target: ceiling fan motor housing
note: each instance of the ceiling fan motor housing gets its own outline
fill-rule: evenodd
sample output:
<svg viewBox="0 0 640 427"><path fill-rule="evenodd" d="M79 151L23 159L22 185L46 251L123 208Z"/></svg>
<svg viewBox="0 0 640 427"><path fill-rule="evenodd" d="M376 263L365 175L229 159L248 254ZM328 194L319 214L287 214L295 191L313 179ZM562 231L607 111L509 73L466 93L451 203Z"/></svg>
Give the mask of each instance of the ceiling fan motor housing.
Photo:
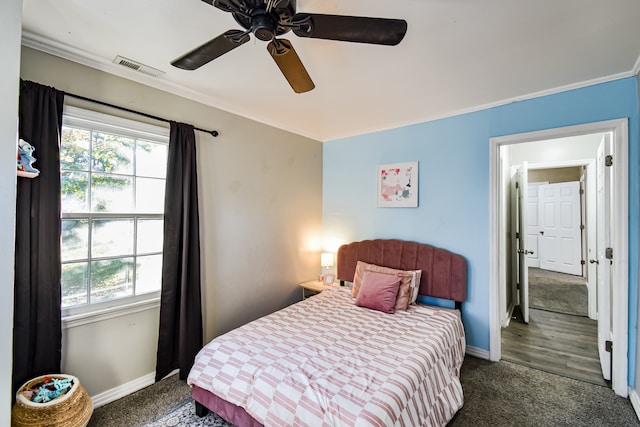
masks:
<svg viewBox="0 0 640 427"><path fill-rule="evenodd" d="M267 11L266 2L261 2L256 6L252 5L249 1L245 3L247 7L253 6L250 9L250 15L232 12L234 19L244 28L251 31L259 40L270 41L276 37L284 34L291 30L289 27L279 25L280 22L285 23L290 23L296 13L296 1L293 0L277 2L273 10Z"/></svg>

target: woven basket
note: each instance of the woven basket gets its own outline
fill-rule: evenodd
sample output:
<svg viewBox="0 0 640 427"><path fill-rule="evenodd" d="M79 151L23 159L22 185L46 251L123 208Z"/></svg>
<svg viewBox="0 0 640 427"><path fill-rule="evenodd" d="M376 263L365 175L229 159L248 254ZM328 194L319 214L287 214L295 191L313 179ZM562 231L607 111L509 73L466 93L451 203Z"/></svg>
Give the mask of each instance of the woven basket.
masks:
<svg viewBox="0 0 640 427"><path fill-rule="evenodd" d="M64 374L52 374L38 377L26 382L18 391L16 395L16 402L12 411L12 427L85 427L88 423L93 411L93 405L89 396L76 377ZM67 393L46 403L40 403L32 402L23 395L23 391L31 389L36 385L43 382L45 377L73 380L73 385Z"/></svg>

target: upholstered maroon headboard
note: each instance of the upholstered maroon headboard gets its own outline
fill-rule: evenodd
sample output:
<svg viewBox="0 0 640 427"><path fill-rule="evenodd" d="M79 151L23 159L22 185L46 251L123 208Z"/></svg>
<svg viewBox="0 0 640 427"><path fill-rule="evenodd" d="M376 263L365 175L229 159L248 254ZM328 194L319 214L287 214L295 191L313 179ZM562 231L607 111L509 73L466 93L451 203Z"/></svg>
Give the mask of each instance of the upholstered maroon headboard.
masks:
<svg viewBox="0 0 640 427"><path fill-rule="evenodd" d="M461 302L466 300L467 275L465 257L440 248L414 242L391 239L378 239L350 243L339 247L337 255L337 279L352 282L354 277L356 265L358 260L372 264L403 270L422 270L419 294Z"/></svg>

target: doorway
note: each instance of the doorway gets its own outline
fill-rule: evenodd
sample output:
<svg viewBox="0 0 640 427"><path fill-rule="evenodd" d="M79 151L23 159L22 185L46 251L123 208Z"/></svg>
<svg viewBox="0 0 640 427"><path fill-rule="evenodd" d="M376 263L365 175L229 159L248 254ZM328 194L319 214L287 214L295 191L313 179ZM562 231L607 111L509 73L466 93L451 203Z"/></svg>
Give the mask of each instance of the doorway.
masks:
<svg viewBox="0 0 640 427"><path fill-rule="evenodd" d="M615 351L612 356L612 387L617 395L627 396L627 324L628 310L627 306L628 292L627 259L628 227L628 167L627 163L628 141L627 119L623 119L494 138L490 142L490 182L491 231L490 314L490 360L499 361L502 353L501 342L501 327L509 321L511 313L507 309L507 287L510 267L505 264L511 247L507 226L508 222L508 211L507 207L509 174L507 163L510 148L519 144L547 141L593 134L611 132L613 159L620 159L612 173L611 199L616 209L612 219L611 250L616 256L611 259L611 308L611 326L612 336L621 337L614 344Z"/></svg>
<svg viewBox="0 0 640 427"><path fill-rule="evenodd" d="M596 297L597 282L596 239L597 173L596 162L597 148L602 142L602 133L575 138L584 146L584 152L579 152L581 156L588 155L590 150L594 158L582 160L578 159L539 164L528 164L528 211L526 229L528 245L532 252L528 256L529 277L533 272L532 293L532 307L545 309L548 304L552 311L585 315L594 320L597 320ZM558 301L539 299L547 295L557 294ZM538 285L551 283L558 284L554 289ZM560 144L554 141L543 143L549 147ZM564 273L570 276L555 275L550 272ZM569 286L574 283L584 284L585 286ZM570 146L565 150L571 156Z"/></svg>
<svg viewBox="0 0 640 427"><path fill-rule="evenodd" d="M512 186L510 208L526 210L524 215L510 213L512 247L524 248L524 254L515 255L513 249L506 254L512 258L510 264L514 270L520 270L521 256L526 256L527 296L522 295L522 277L520 273L511 276L518 286L509 286L507 300L515 303L509 309L511 317L502 330L502 359L533 368L602 386L608 386L602 374L597 345L598 331L596 317L588 318L588 288L586 259L595 236L586 233L588 223L596 219L591 215L586 215L586 206L595 202L588 197L596 191L584 191L591 187L596 188L596 176L589 173L604 135L596 134L578 137L511 145L509 156L517 164L510 167L517 169L526 168L525 172L517 171L511 174L519 184ZM525 176L528 191L519 194ZM539 164L535 160L557 160L559 156L561 161ZM526 243L518 242L520 233L526 234ZM583 161L574 157L590 157ZM589 279L595 283L595 276Z"/></svg>

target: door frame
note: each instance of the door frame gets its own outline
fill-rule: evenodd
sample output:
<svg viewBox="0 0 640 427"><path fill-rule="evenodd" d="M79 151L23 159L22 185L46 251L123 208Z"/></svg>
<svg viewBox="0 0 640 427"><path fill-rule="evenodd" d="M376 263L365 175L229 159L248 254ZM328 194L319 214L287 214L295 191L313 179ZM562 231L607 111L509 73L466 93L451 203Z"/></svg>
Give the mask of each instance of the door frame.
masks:
<svg viewBox="0 0 640 427"><path fill-rule="evenodd" d="M504 164L501 155L501 147L523 143L596 133L613 132L613 154L614 160L612 204L617 207L613 215L614 226L612 235L613 245L613 265L614 271L613 282L612 314L613 318L612 326L615 345L613 356L612 388L617 395L628 397L628 273L628 174L628 119L625 118L496 137L490 139L490 187L489 191L490 213L490 275L489 280L490 296L489 301L490 339L489 360L499 361L501 357L501 298L504 298L505 278L501 272L506 270L505 259L500 257L504 250L507 228L501 216L501 205L504 201L502 176Z"/></svg>

